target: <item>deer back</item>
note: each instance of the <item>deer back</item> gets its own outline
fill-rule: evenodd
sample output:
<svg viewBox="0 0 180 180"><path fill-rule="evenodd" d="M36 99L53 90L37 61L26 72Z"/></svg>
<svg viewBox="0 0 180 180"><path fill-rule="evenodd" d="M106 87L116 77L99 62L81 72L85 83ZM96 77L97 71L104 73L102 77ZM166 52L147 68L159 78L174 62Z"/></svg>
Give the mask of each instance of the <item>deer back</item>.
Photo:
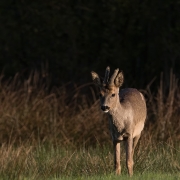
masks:
<svg viewBox="0 0 180 180"><path fill-rule="evenodd" d="M144 97L137 89L129 88L125 88L127 89L122 89L120 92L120 105L121 103L122 107L126 107L128 104L132 108L133 114L133 120L135 124L136 124L141 121L144 122L146 118L146 105Z"/></svg>

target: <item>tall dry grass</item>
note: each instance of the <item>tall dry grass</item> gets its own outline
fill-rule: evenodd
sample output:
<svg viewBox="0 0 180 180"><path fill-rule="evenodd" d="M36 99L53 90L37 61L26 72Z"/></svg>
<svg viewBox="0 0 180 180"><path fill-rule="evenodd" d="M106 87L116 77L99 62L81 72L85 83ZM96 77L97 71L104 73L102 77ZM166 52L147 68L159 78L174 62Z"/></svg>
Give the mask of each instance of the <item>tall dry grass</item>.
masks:
<svg viewBox="0 0 180 180"><path fill-rule="evenodd" d="M80 176L89 177L89 176L109 174L113 171L113 159L112 146L105 146L111 142L109 132L107 115L102 113L99 106L99 102L95 95L98 93L92 84L77 86L75 84L69 83L60 87L51 87L49 79L42 73L35 71L26 79L18 74L14 77L8 80L1 76L0 81L0 173L0 179L57 179L69 176L73 179ZM166 82L162 76L157 92L151 92L152 83L143 92L146 97L148 109L148 114L145 129L137 148L134 159L135 165L134 169L136 173L145 174L157 172L174 174L179 172L180 168L180 147L178 143L180 139L180 125L179 121L180 115L179 109L180 105L180 91L177 79L171 71L169 80ZM123 147L122 152L121 161L123 174L127 174L125 166L125 155Z"/></svg>
<svg viewBox="0 0 180 180"><path fill-rule="evenodd" d="M9 80L5 79L1 75L0 82L0 144L8 143L21 144L24 142L35 143L49 143L74 146L78 145L83 146L110 143L111 141L109 133L107 116L102 113L99 107L99 102L96 96L96 90L92 84L88 84L80 86L76 86L75 84L69 83L60 87L51 87L49 79L43 74L36 71L33 71L27 79L18 74ZM148 115L146 123L145 130L141 139L142 144L152 143L152 141L161 140L173 143L180 140L180 125L179 121L180 117L180 89L178 84L178 80L171 71L169 80L164 80L162 76L157 92L151 92L151 88L153 84L147 86L147 88L143 91L147 99Z"/></svg>
<svg viewBox="0 0 180 180"><path fill-rule="evenodd" d="M157 87L157 91L152 93L150 88L152 85L151 86L147 86L146 92L147 98L148 116L147 121L147 131L152 134L152 137L156 140L173 142L179 142L180 138L180 90L179 79L177 79L173 73L171 69L168 79L164 78L162 72L161 74L159 87Z"/></svg>
<svg viewBox="0 0 180 180"><path fill-rule="evenodd" d="M107 132L106 121L103 114L98 109L98 101L95 99L92 88L87 85L80 86L78 87L74 84L69 83L60 87L50 87L48 78L44 78L39 72L35 71L25 80L18 74L14 77L5 81L2 75L0 79L0 143L21 143L27 141L34 143L45 142L56 143L65 145L69 144L73 145L82 144L88 144L97 142L108 141L109 137ZM86 96L87 95L81 91L87 91L92 92L90 97Z"/></svg>

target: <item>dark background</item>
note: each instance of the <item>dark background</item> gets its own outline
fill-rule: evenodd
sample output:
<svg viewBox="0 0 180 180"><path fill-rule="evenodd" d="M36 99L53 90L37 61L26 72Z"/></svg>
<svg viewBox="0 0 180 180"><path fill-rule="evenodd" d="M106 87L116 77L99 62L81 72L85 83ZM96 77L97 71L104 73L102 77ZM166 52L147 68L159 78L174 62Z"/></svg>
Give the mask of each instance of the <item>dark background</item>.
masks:
<svg viewBox="0 0 180 180"><path fill-rule="evenodd" d="M180 0L133 0L92 0L88 1L80 0L38 0L34 1L18 0L0 0L0 71L7 77L13 76L18 72L24 75L25 78L34 69L41 71L43 70L51 75L52 85L60 85L70 81L81 84L91 82L90 71L93 70L104 76L105 67L108 65L113 69L118 67L124 71L126 84L134 86L138 88L143 88L155 77L159 78L162 71L164 73L164 77L168 79L171 67L178 78L180 75Z"/></svg>

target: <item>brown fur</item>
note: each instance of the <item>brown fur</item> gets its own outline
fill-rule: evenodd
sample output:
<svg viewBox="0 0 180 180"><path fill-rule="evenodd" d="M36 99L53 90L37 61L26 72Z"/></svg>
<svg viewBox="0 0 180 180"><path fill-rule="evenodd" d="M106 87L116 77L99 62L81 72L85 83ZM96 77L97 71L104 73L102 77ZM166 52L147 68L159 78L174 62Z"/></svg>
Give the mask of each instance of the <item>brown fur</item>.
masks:
<svg viewBox="0 0 180 180"><path fill-rule="evenodd" d="M146 104L145 100L143 96L137 89L130 88L122 89L119 93L119 88L123 83L124 77L121 71L120 73L118 68L116 69L111 77L109 83L107 78L109 75L110 69L111 68L107 67L105 75L106 78L102 84L97 73L91 71L93 81L100 89L100 97L101 107L103 111L108 113L109 117L109 121L110 129L114 146L114 162L117 175L121 173L120 158L120 142L125 140L126 144L126 163L128 170L129 175L132 176L133 174L133 158L134 150L141 135L141 131L143 130L147 112L146 108Z"/></svg>

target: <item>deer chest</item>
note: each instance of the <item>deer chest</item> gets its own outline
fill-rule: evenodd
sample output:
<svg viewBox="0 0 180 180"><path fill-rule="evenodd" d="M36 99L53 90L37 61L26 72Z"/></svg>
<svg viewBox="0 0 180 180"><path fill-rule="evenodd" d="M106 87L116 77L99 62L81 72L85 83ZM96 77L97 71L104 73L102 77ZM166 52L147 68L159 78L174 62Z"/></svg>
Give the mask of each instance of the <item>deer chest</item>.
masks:
<svg viewBox="0 0 180 180"><path fill-rule="evenodd" d="M126 139L128 135L125 128L123 123L111 118L109 118L109 125L112 138L113 141L122 141Z"/></svg>

